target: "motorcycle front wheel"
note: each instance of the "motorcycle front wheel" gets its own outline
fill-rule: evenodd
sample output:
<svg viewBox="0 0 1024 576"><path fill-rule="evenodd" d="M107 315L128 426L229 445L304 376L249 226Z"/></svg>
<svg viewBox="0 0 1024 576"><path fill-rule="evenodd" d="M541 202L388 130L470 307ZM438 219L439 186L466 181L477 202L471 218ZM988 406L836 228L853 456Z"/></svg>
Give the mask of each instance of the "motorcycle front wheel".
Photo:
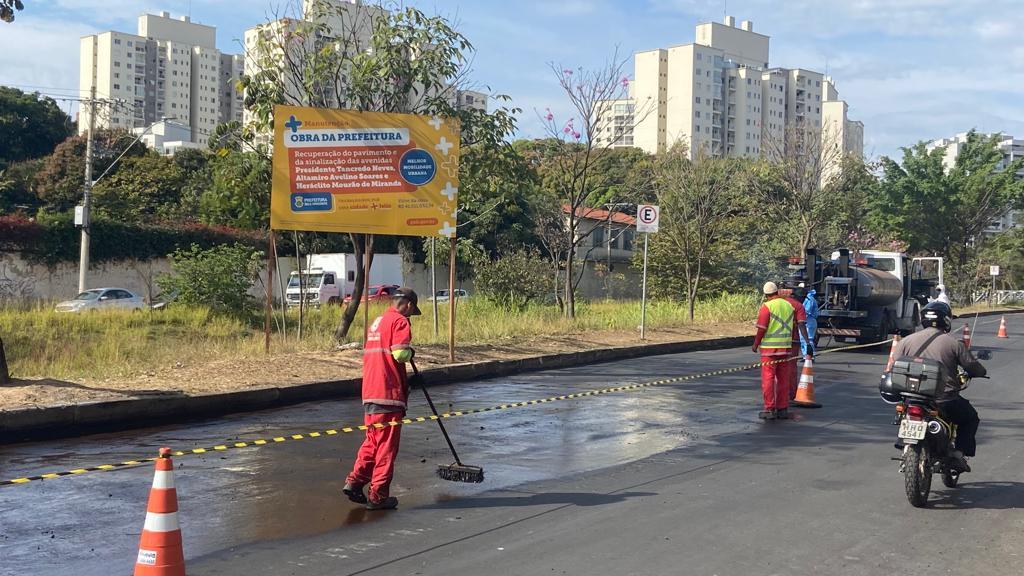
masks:
<svg viewBox="0 0 1024 576"><path fill-rule="evenodd" d="M911 505L915 507L925 507L930 492L932 471L927 448L919 444L906 447L904 453L903 469L906 494Z"/></svg>

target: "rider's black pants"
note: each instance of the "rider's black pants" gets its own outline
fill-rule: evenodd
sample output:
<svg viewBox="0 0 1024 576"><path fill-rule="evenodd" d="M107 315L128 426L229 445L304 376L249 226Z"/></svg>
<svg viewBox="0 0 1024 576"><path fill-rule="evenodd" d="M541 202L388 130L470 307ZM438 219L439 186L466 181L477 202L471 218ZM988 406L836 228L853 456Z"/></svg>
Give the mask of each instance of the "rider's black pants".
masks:
<svg viewBox="0 0 1024 576"><path fill-rule="evenodd" d="M961 450L966 457L975 457L976 443L975 437L980 421L978 413L967 399L958 396L953 399L939 403L942 416L957 426L956 449Z"/></svg>

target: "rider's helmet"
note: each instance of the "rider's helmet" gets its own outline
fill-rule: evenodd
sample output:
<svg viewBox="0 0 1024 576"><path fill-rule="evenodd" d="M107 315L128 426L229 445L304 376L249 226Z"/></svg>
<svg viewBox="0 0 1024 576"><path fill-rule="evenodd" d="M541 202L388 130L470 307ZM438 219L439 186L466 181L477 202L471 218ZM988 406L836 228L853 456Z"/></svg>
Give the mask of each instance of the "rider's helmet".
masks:
<svg viewBox="0 0 1024 576"><path fill-rule="evenodd" d="M921 318L921 323L924 328L935 327L948 333L952 327L952 312L950 306L944 302L934 301L925 306L922 311Z"/></svg>

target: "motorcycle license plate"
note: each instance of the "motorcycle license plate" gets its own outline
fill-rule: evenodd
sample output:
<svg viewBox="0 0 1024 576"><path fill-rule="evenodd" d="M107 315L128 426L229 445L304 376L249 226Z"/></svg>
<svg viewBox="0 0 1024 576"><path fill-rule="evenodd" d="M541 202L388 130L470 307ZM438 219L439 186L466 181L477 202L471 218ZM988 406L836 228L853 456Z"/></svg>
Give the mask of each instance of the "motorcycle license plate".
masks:
<svg viewBox="0 0 1024 576"><path fill-rule="evenodd" d="M927 431L927 422L904 419L901 422L898 437L904 439L922 440L925 436Z"/></svg>

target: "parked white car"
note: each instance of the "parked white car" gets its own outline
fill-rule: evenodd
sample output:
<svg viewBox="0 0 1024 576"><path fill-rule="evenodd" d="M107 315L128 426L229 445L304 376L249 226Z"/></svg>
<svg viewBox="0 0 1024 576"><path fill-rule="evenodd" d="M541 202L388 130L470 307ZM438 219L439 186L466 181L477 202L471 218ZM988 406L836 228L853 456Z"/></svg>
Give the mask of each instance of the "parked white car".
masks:
<svg viewBox="0 0 1024 576"><path fill-rule="evenodd" d="M428 301L436 300L438 302L448 302L450 298L449 295L449 290L445 289L443 290L438 290L435 296L428 298ZM463 289L456 289L454 292L457 299L464 299L469 297L469 293Z"/></svg>
<svg viewBox="0 0 1024 576"><path fill-rule="evenodd" d="M78 312L108 310L140 310L145 309L146 305L143 298L125 289L119 288L98 288L84 291L71 300L60 302L54 309L58 312Z"/></svg>

